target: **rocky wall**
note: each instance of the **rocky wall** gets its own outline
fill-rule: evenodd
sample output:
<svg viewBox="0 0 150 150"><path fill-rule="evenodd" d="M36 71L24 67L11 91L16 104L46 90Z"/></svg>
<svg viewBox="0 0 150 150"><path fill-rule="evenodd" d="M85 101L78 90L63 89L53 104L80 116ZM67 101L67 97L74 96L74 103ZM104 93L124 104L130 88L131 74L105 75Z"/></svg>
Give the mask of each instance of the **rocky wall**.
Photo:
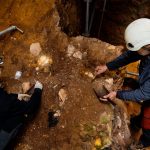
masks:
<svg viewBox="0 0 150 150"><path fill-rule="evenodd" d="M100 27L101 18L104 2L104 0L101 1L97 0L93 0L90 4L90 15L92 14L92 10L94 7L94 2L95 4L95 14L93 20L93 22L90 34L91 37L95 37L107 42L113 44L117 45L124 44L124 33L125 29L128 24L136 19L143 17L145 17L149 18L150 16L150 4L149 0L106 0L106 6L104 12L104 16L101 29L100 31ZM57 3L58 10L61 18L60 23L62 30L70 36L75 36L84 33L85 29L85 8L86 4L84 0L79 1L69 0L62 0L58 2Z"/></svg>

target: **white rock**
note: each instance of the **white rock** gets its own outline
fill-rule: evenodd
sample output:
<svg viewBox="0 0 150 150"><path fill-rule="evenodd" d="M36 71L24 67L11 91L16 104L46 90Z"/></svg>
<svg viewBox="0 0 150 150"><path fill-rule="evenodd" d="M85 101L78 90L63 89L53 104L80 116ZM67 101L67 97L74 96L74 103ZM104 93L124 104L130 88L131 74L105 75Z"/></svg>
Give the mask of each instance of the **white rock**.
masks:
<svg viewBox="0 0 150 150"><path fill-rule="evenodd" d="M62 106L67 98L67 94L66 90L62 89L60 89L58 95L59 95L60 105L61 106Z"/></svg>
<svg viewBox="0 0 150 150"><path fill-rule="evenodd" d="M74 53L73 56L75 58L82 59L82 53L79 51L78 51Z"/></svg>
<svg viewBox="0 0 150 150"><path fill-rule="evenodd" d="M85 71L85 75L89 77L90 78L94 79L95 77L92 73L87 71L86 73Z"/></svg>
<svg viewBox="0 0 150 150"><path fill-rule="evenodd" d="M22 72L20 71L16 71L15 78L16 79L18 79L22 76Z"/></svg>
<svg viewBox="0 0 150 150"><path fill-rule="evenodd" d="M40 45L40 43L32 43L30 46L30 53L35 56L38 56L42 50L42 49Z"/></svg>
<svg viewBox="0 0 150 150"><path fill-rule="evenodd" d="M36 71L40 71L38 70L41 68L37 67L35 69Z"/></svg>
<svg viewBox="0 0 150 150"><path fill-rule="evenodd" d="M51 65L53 62L52 58L44 55L43 55L39 57L38 61L38 65L42 67L44 66Z"/></svg>
<svg viewBox="0 0 150 150"><path fill-rule="evenodd" d="M61 115L61 114L60 110L57 110L54 115L56 117L60 117Z"/></svg>
<svg viewBox="0 0 150 150"><path fill-rule="evenodd" d="M116 123L118 128L120 129L122 124L122 122L120 116L117 116L117 118Z"/></svg>
<svg viewBox="0 0 150 150"><path fill-rule="evenodd" d="M70 56L68 57L72 56L75 51L75 47L74 46L69 44L68 47L67 52L67 56Z"/></svg>

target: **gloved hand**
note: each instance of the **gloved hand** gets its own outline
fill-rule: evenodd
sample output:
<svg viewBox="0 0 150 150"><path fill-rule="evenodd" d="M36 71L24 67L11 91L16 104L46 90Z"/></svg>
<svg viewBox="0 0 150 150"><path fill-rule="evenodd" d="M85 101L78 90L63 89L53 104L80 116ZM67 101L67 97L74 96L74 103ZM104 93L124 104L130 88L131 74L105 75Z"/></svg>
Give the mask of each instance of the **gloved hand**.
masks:
<svg viewBox="0 0 150 150"><path fill-rule="evenodd" d="M38 88L42 90L43 88L43 86L41 82L37 81L36 82L34 88Z"/></svg>
<svg viewBox="0 0 150 150"><path fill-rule="evenodd" d="M27 94L18 94L18 100L19 100L22 101L20 100L29 101L31 96Z"/></svg>

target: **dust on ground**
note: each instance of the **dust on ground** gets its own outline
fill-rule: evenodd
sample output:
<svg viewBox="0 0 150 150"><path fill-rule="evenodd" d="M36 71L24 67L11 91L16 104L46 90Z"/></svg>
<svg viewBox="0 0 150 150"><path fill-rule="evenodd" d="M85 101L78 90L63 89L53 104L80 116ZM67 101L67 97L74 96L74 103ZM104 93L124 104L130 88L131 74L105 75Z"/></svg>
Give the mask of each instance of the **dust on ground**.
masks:
<svg viewBox="0 0 150 150"><path fill-rule="evenodd" d="M44 1L37 0L33 1L28 0L25 2L21 0L9 0L0 2L1 6L3 6L0 11L0 31L6 28L10 25L16 25L24 31L24 35L17 31L8 34L4 36L0 37L0 45L1 53L4 57L4 67L1 75L2 79L6 81L8 92L21 93L21 86L23 82L30 81L33 85L37 79L44 84L41 106L37 115L32 122L28 123L22 135L17 139L17 143L15 147L16 150L31 150L29 149L47 150L51 149L56 150L65 150L72 149L76 150L89 149L96 149L95 144L96 139L98 142L97 146L106 146L111 143L109 138L103 140L103 135L110 137L111 131L111 125L113 110L111 105L100 103L95 95L91 86L91 83L94 77L93 73L96 65L104 63L111 60L120 54L122 47L117 47L95 39L86 38L79 36L80 37L71 38L62 32L59 26L59 17L53 1L44 0ZM51 128L48 127L48 112L51 110L60 110L61 115L59 119L59 123L55 127ZM30 52L30 44L39 42L42 48L41 53L37 56L33 56ZM47 68L40 68L38 61L41 56L46 56L52 60L52 64ZM60 100L58 94L60 89L64 89L67 95L65 100L63 106L60 106ZM13 79L17 70L22 71L22 77L18 80ZM106 76L117 78L119 76L112 72ZM109 131L106 134L105 131Z"/></svg>

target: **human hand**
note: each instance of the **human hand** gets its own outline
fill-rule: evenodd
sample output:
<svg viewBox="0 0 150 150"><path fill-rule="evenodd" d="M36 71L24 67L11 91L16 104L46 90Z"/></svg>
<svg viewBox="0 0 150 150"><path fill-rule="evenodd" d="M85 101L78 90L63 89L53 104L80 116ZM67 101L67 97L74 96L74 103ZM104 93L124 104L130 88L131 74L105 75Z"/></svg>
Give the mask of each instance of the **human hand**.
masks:
<svg viewBox="0 0 150 150"><path fill-rule="evenodd" d="M30 90L31 86L30 82L23 82L22 85L22 89L23 93L26 93Z"/></svg>
<svg viewBox="0 0 150 150"><path fill-rule="evenodd" d="M41 82L37 81L36 82L34 88L37 88L42 90L43 88L43 86Z"/></svg>
<svg viewBox="0 0 150 150"><path fill-rule="evenodd" d="M96 67L95 70L95 75L99 75L99 74L103 73L108 69L106 65L100 65Z"/></svg>
<svg viewBox="0 0 150 150"><path fill-rule="evenodd" d="M114 101L116 98L117 92L113 91L108 94L102 97L105 99L108 99L112 101Z"/></svg>
<svg viewBox="0 0 150 150"><path fill-rule="evenodd" d="M31 96L27 94L18 94L18 100L23 101L21 100L28 101L29 101Z"/></svg>

